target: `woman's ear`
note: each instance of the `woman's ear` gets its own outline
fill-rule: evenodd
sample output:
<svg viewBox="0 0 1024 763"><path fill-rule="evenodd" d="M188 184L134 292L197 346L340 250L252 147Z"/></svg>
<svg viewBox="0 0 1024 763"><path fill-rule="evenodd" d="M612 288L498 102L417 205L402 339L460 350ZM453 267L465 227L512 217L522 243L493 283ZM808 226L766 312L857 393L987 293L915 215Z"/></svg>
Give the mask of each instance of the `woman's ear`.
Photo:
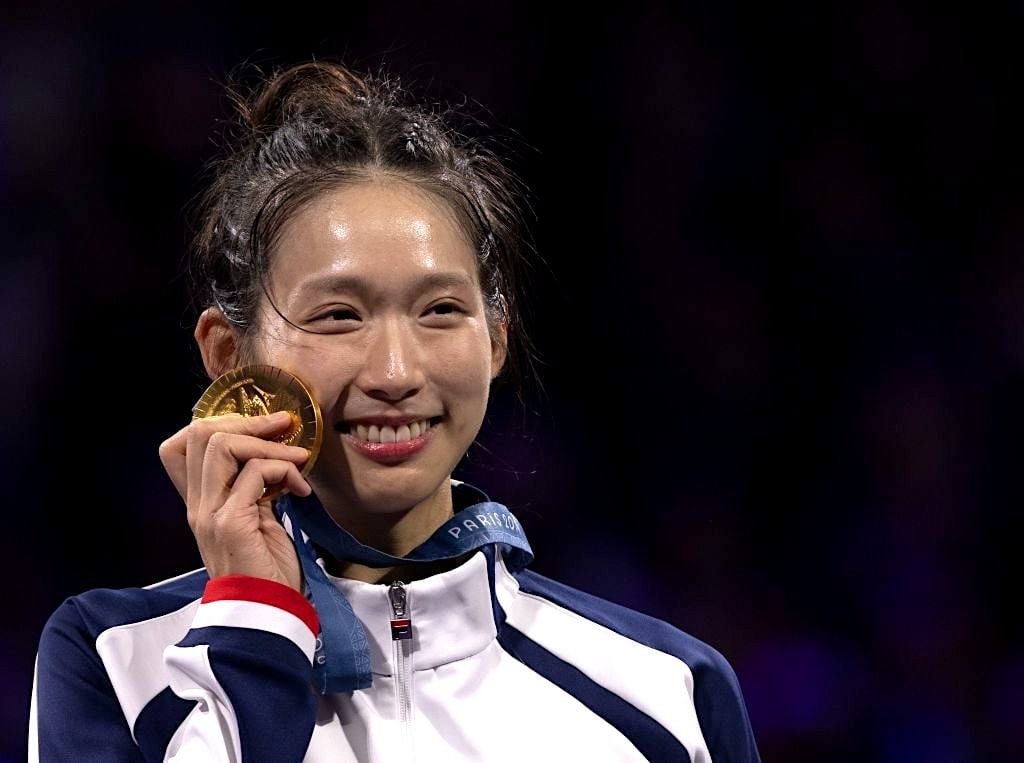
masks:
<svg viewBox="0 0 1024 763"><path fill-rule="evenodd" d="M199 347L207 374L212 381L236 365L241 337L236 327L229 322L219 308L209 307L198 317L194 336Z"/></svg>

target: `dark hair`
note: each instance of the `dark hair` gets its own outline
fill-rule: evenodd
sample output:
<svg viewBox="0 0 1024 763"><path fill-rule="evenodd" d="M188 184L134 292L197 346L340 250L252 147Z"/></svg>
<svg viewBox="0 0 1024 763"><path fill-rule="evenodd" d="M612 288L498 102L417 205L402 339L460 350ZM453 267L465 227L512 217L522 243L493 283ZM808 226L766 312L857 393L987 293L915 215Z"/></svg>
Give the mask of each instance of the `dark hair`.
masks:
<svg viewBox="0 0 1024 763"><path fill-rule="evenodd" d="M322 192L382 175L404 181L445 201L475 249L491 338L497 342L496 323L504 319L509 324L506 366L521 403L526 380L541 385L533 363L534 352L522 322L523 286L531 252L537 254L521 212L528 205L528 187L488 144L497 136L469 137L462 130L483 124L453 107L429 109L386 73L360 75L337 62L319 61L294 65L264 77L246 93L230 80L226 89L237 116L227 133L223 155L209 165L214 177L198 201L189 272L195 306L199 312L214 305L241 331L243 354L252 336L261 294L272 303L266 284L279 233L287 219Z"/></svg>

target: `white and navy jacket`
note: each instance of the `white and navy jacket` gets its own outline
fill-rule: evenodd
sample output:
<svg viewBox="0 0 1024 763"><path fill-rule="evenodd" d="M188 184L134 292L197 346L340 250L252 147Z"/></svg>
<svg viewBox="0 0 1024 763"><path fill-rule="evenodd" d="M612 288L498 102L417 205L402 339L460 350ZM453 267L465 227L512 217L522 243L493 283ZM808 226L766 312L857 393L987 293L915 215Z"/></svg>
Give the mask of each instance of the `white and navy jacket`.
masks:
<svg viewBox="0 0 1024 763"><path fill-rule="evenodd" d="M373 682L368 690L322 695L314 691L312 662L318 625L316 612L300 593L272 581L235 575L210 581L203 569L146 588L93 590L66 600L49 619L41 636L32 696L29 747L32 761L373 761L683 761L719 763L760 760L735 672L715 649L668 624L550 580L531 571L509 572L498 546L486 546L455 569L406 584L412 641L392 641L388 586L333 577L364 627L371 647Z"/></svg>

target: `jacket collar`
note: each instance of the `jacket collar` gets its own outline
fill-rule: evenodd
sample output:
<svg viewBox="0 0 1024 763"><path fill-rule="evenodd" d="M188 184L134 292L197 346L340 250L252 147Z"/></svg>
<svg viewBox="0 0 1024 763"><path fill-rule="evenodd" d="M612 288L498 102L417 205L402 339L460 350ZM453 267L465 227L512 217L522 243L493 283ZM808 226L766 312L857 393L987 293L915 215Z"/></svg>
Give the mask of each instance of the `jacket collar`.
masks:
<svg viewBox="0 0 1024 763"><path fill-rule="evenodd" d="M497 631L493 611L492 589L489 582L488 565L490 561L483 551L477 551L466 562L451 570L405 584L408 611L412 632L412 666L414 670L426 670L467 658L481 651L496 637ZM364 628L370 648L372 673L382 675L393 675L393 645L390 622L393 616L388 596L389 585L370 583L327 575L349 601L356 616Z"/></svg>

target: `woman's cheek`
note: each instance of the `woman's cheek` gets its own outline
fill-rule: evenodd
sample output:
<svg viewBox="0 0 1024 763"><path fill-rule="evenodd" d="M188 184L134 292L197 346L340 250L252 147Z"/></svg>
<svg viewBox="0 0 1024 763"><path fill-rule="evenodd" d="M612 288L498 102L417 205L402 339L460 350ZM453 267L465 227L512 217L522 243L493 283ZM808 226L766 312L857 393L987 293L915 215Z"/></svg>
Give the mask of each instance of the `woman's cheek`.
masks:
<svg viewBox="0 0 1024 763"><path fill-rule="evenodd" d="M446 358L439 368L440 378L439 383L445 388L456 391L461 398L472 398L478 395L486 395L490 383L489 368L489 356L482 353L473 345L465 345Z"/></svg>
<svg viewBox="0 0 1024 763"><path fill-rule="evenodd" d="M302 348L291 356L290 361L305 372L295 372L312 387L319 400L333 401L355 375L363 353L358 347L328 346L311 346Z"/></svg>

